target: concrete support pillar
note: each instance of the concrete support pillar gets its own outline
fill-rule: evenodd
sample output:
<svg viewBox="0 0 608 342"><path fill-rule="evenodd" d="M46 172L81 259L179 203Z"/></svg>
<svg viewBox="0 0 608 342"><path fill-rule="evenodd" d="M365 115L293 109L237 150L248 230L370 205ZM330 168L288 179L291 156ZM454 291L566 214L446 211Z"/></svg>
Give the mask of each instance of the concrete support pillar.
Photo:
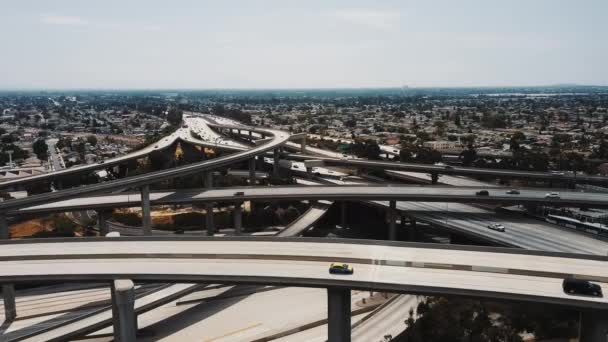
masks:
<svg viewBox="0 0 608 342"><path fill-rule="evenodd" d="M211 171L206 171L204 175L204 184L205 188L212 188L213 186L213 172Z"/></svg>
<svg viewBox="0 0 608 342"><path fill-rule="evenodd" d="M256 161L255 157L249 160L249 184L253 186L254 185L256 184Z"/></svg>
<svg viewBox="0 0 608 342"><path fill-rule="evenodd" d="M436 185L438 182L438 174L436 173L432 173L431 176L431 184Z"/></svg>
<svg viewBox="0 0 608 342"><path fill-rule="evenodd" d="M340 204L340 224L343 229L347 228L347 203L344 201L343 200Z"/></svg>
<svg viewBox="0 0 608 342"><path fill-rule="evenodd" d="M215 232L213 216L213 202L209 202L205 204L205 209L206 213L205 218L205 226L207 230L207 236L213 236ZM212 171L208 171L204 173L204 186L208 189L213 187L213 175Z"/></svg>
<svg viewBox="0 0 608 342"><path fill-rule="evenodd" d="M104 236L109 232L108 229L107 221L109 217L111 212L107 210L98 210L97 213L97 223L99 231L100 236Z"/></svg>
<svg viewBox="0 0 608 342"><path fill-rule="evenodd" d="M145 185L140 188L141 193L142 209L142 223L143 235L151 235L151 213L150 198L150 194L149 185Z"/></svg>
<svg viewBox="0 0 608 342"><path fill-rule="evenodd" d="M279 174L279 149L274 149L273 152L273 176L277 177Z"/></svg>
<svg viewBox="0 0 608 342"><path fill-rule="evenodd" d="M114 340L120 342L130 342L136 340L137 324L134 309L135 296L134 291L134 283L130 280L115 280L112 284L112 304L113 320Z"/></svg>
<svg viewBox="0 0 608 342"><path fill-rule="evenodd" d="M300 148L301 153L305 153L306 149L306 135L304 135L301 141Z"/></svg>
<svg viewBox="0 0 608 342"><path fill-rule="evenodd" d="M235 204L233 215L235 231L235 235L241 235L242 227L242 204L243 203L239 202Z"/></svg>
<svg viewBox="0 0 608 342"><path fill-rule="evenodd" d="M17 314L16 309L15 292L13 284L6 284L2 286L2 290L4 305L5 316L5 320L9 322L14 320ZM10 239L9 227L6 216L4 214L0 214L0 239Z"/></svg>
<svg viewBox="0 0 608 342"><path fill-rule="evenodd" d="M307 174L307 178L310 180L312 180L313 176L312 169L312 167L307 167L306 170Z"/></svg>
<svg viewBox="0 0 608 342"><path fill-rule="evenodd" d="M351 342L351 297L350 290L347 289L327 288L328 296L328 342Z"/></svg>
<svg viewBox="0 0 608 342"><path fill-rule="evenodd" d="M580 331L579 342L593 342L600 341L604 342L608 341L608 310L589 310L581 313Z"/></svg>
<svg viewBox="0 0 608 342"><path fill-rule="evenodd" d="M409 233L409 240L412 241L416 241L417 239L417 231L416 220L414 219L410 219L410 226L408 231Z"/></svg>
<svg viewBox="0 0 608 342"><path fill-rule="evenodd" d="M205 226L207 230L207 235L212 237L215 232L214 224L213 211L213 202L209 202L205 204L205 209L206 213L205 218Z"/></svg>
<svg viewBox="0 0 608 342"><path fill-rule="evenodd" d="M393 241L397 240L396 221L396 201L392 199L389 203L389 210L388 214L389 218L389 240Z"/></svg>

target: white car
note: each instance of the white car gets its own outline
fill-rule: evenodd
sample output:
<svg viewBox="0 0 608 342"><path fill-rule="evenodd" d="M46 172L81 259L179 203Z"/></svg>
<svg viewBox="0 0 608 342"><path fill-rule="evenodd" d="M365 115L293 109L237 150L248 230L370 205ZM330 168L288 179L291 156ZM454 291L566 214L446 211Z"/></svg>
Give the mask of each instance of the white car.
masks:
<svg viewBox="0 0 608 342"><path fill-rule="evenodd" d="M501 224L497 223L496 223L486 226L490 229L501 232L505 232L505 226Z"/></svg>
<svg viewBox="0 0 608 342"><path fill-rule="evenodd" d="M547 193L545 196L546 199L560 199L560 194L557 192L549 192L551 193Z"/></svg>

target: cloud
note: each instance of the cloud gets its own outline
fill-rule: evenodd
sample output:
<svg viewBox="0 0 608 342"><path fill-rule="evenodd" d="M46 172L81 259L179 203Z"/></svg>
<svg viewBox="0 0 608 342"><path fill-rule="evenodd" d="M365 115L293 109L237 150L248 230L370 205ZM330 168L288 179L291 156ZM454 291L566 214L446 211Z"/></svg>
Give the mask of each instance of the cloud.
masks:
<svg viewBox="0 0 608 342"><path fill-rule="evenodd" d="M331 17L341 21L363 26L374 29L381 30L391 30L397 27L401 18L400 12L395 11L364 9L347 9L345 10L341 10L335 11L329 14Z"/></svg>
<svg viewBox="0 0 608 342"><path fill-rule="evenodd" d="M45 24L51 25L70 26L84 26L88 24L88 22L80 17L49 14L45 14L41 16L40 21Z"/></svg>

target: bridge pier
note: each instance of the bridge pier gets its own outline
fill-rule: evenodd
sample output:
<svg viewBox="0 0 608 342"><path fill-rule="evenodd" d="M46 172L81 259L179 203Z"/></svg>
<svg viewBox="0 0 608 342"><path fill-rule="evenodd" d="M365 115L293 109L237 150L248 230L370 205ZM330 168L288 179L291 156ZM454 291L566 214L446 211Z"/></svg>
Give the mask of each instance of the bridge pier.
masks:
<svg viewBox="0 0 608 342"><path fill-rule="evenodd" d="M344 201L343 200L340 204L340 224L342 229L346 229L347 227L347 203Z"/></svg>
<svg viewBox="0 0 608 342"><path fill-rule="evenodd" d="M579 341L583 342L608 341L608 310L589 310L581 312L581 319L579 331Z"/></svg>
<svg viewBox="0 0 608 342"><path fill-rule="evenodd" d="M235 235L241 235L242 227L242 202L239 202L235 204L233 215L235 231Z"/></svg>
<svg viewBox="0 0 608 342"><path fill-rule="evenodd" d="M327 288L328 296L328 342L351 342L351 295L349 289Z"/></svg>
<svg viewBox="0 0 608 342"><path fill-rule="evenodd" d="M136 340L137 325L136 316L134 310L135 295L134 292L134 283L130 280L123 279L119 280L113 280L111 292L112 300L113 326L114 336L114 340L120 342L130 342Z"/></svg>
<svg viewBox="0 0 608 342"><path fill-rule="evenodd" d="M431 184L436 185L438 183L438 179L439 175L436 173L431 173Z"/></svg>
<svg viewBox="0 0 608 342"><path fill-rule="evenodd" d="M301 153L305 153L306 149L306 135L305 133L301 141L300 146L300 151Z"/></svg>
<svg viewBox="0 0 608 342"><path fill-rule="evenodd" d="M2 291L4 306L5 316L5 320L8 322L12 321L16 318L17 314L16 309L15 292L13 284L6 284L2 286ZM10 239L9 227L6 216L4 214L0 214L0 240Z"/></svg>
<svg viewBox="0 0 608 342"><path fill-rule="evenodd" d="M278 177L279 173L279 149L277 148L273 150L273 175L274 177Z"/></svg>
<svg viewBox="0 0 608 342"><path fill-rule="evenodd" d="M249 184L253 186L254 185L256 185L256 161L255 157L254 157L249 160Z"/></svg>
<svg viewBox="0 0 608 342"><path fill-rule="evenodd" d="M214 224L213 211L213 203L208 201L205 205L205 226L207 230L207 236L213 236L215 232ZM204 173L204 186L208 189L213 187L213 175L212 171L208 171Z"/></svg>
<svg viewBox="0 0 608 342"><path fill-rule="evenodd" d="M409 241L416 241L417 239L417 231L416 220L412 218L410 218L410 226L408 232Z"/></svg>
<svg viewBox="0 0 608 342"><path fill-rule="evenodd" d="M151 235L151 215L150 196L150 192L149 185L145 185L140 188L141 193L142 209L142 223L143 235Z"/></svg>
<svg viewBox="0 0 608 342"><path fill-rule="evenodd" d="M97 213L97 223L99 231L100 236L104 236L108 233L108 229L107 220L109 217L110 211L106 210L98 210Z"/></svg>
<svg viewBox="0 0 608 342"><path fill-rule="evenodd" d="M396 202L395 200L391 200L390 202L389 200L389 212L388 210L389 226L388 239L392 241L393 241L397 240L396 221Z"/></svg>

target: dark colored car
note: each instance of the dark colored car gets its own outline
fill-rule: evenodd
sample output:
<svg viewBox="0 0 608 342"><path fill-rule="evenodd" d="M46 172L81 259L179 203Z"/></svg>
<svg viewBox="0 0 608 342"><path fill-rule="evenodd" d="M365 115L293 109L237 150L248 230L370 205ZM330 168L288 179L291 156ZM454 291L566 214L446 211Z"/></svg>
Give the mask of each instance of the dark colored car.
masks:
<svg viewBox="0 0 608 342"><path fill-rule="evenodd" d="M453 167L449 165L447 165L443 168L446 169L453 169Z"/></svg>
<svg viewBox="0 0 608 342"><path fill-rule="evenodd" d="M244 196L244 192L240 191L239 192L235 192L234 195L235 196Z"/></svg>
<svg viewBox="0 0 608 342"><path fill-rule="evenodd" d="M566 293L574 295L574 294L591 296L596 297L603 297L602 289L598 284L592 283L586 280L578 279L570 277L564 279L562 284L563 290Z"/></svg>
<svg viewBox="0 0 608 342"><path fill-rule="evenodd" d="M480 196L489 196L489 192L486 190L481 190L475 193L477 194L475 195Z"/></svg>
<svg viewBox="0 0 608 342"><path fill-rule="evenodd" d="M353 267L347 264L343 263L332 263L329 268L329 273L332 274L353 274L354 270Z"/></svg>
<svg viewBox="0 0 608 342"><path fill-rule="evenodd" d="M515 189L511 189L513 190L509 190L505 193L509 194L518 195L520 194L520 191Z"/></svg>

